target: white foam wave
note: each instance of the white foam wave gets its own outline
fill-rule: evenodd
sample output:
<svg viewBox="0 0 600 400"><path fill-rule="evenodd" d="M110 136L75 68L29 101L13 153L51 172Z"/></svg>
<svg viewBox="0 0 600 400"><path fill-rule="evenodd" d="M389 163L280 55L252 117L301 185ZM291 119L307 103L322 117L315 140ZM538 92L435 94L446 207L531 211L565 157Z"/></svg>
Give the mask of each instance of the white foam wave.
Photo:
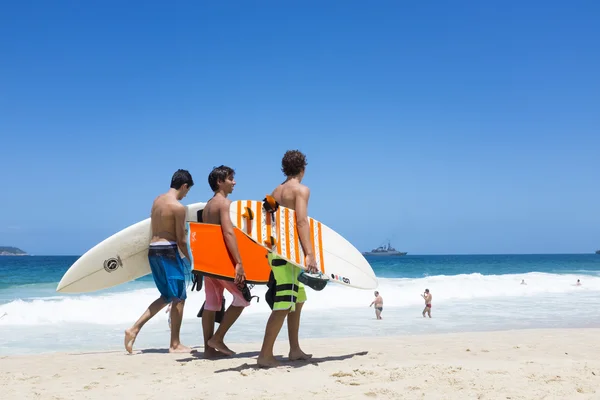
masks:
<svg viewBox="0 0 600 400"><path fill-rule="evenodd" d="M538 273L533 273L510 275L483 275L475 274L448 276L435 276L416 279L398 278L380 278L378 290L383 297L385 307L410 307L424 304L420 294L428 287L433 295L434 305L468 300L503 299L519 302L522 298L548 294L560 295L583 291L590 292L600 291L600 277ZM157 296L158 292L153 288L146 288L100 295L61 296L15 300L0 306L0 325L32 325L78 323L86 323L104 325L131 325ZM307 288L309 300L305 305L305 309L322 310L368 307L373 298L371 291L346 288L331 282L321 293ZM204 300L204 292L189 291L184 313L184 319L195 318ZM264 300L266 286L256 286L251 292L261 298L259 303L253 300L252 305L243 313L269 313L270 309ZM163 310L153 320L166 320L167 316ZM582 279L582 286L575 286L576 279ZM226 292L227 305L231 303L231 296ZM527 285L520 285L521 279L525 279Z"/></svg>

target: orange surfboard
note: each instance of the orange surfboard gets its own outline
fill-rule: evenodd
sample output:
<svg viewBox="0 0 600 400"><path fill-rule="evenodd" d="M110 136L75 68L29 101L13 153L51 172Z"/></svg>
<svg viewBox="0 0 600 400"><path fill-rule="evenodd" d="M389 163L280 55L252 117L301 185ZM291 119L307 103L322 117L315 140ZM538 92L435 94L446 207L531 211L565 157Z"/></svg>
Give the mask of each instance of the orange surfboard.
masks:
<svg viewBox="0 0 600 400"><path fill-rule="evenodd" d="M221 279L234 281L235 276L235 262L227 248L220 225L192 222L188 222L188 249L193 269L205 275ZM271 269L267 258L268 250L255 242L239 229L234 227L235 236L244 267L247 283L264 284L268 282Z"/></svg>

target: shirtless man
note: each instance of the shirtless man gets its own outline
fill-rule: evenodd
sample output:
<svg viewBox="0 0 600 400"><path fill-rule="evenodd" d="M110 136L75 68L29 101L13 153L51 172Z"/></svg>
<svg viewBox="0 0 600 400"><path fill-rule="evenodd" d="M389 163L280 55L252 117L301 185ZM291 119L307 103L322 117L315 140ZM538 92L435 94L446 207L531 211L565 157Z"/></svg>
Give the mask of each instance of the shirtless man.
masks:
<svg viewBox="0 0 600 400"><path fill-rule="evenodd" d="M429 289L425 289L425 293L420 295L425 299L425 307L422 313L423 317L425 317L426 312L428 315L430 319L431 317L431 304L432 296L429 292Z"/></svg>
<svg viewBox="0 0 600 400"><path fill-rule="evenodd" d="M301 311L303 305L306 300L304 285L298 281L297 277L301 269L285 262L282 266L275 266L271 262L271 266L277 286L291 286L291 290L279 289L285 292L293 292L292 296L288 295L279 295L276 287L274 303L270 304L272 312L267 322L263 344L256 363L261 367L276 367L280 363L274 358L273 351L274 343L282 327L284 321L287 316L288 334L290 345L289 357L290 361L311 359L312 354L306 354L301 350L298 339ZM282 206L295 210L299 237L304 254L308 272L314 273L318 272L314 249L311 243L307 211L310 192L309 188L301 183L305 173L306 159L304 154L296 150L286 151L282 161L282 170L287 179L273 190L272 197Z"/></svg>
<svg viewBox="0 0 600 400"><path fill-rule="evenodd" d="M242 261L238 248L229 211L231 202L227 197L233 190L236 183L234 179L234 169L222 165L213 169L208 178L209 184L214 193L213 197L208 201L203 210L202 219L204 223L221 225L225 242L230 254L236 262L235 270L236 274L234 282L205 276L204 281L206 300L202 317L202 321L204 340L204 358L213 358L221 354L229 356L236 354L224 344L224 336L241 314L244 308L250 304L244 297L240 289L245 283L246 278ZM233 302L225 313L217 331L213 334L216 314L222 307L224 289L228 290L233 296Z"/></svg>
<svg viewBox="0 0 600 400"><path fill-rule="evenodd" d="M148 257L155 284L160 293L160 297L153 302L133 326L125 331L125 338L124 342L126 350L131 354L134 342L139 332L144 325L148 321L168 304L172 303L170 316L172 321L169 352L191 352L190 348L180 344L180 329L182 321L185 300L187 296L185 278L189 268L179 255L178 248L189 261L187 246L185 228L186 209L180 202L188 193L193 184L192 175L186 170L179 169L172 177L171 184L169 191L158 196L154 201L151 211L151 222L152 236L148 253Z"/></svg>
<svg viewBox="0 0 600 400"><path fill-rule="evenodd" d="M374 305L375 305L375 309L376 317L378 320L382 319L381 314L383 306L383 300L378 291L374 292L375 297L374 301L370 304L370 307Z"/></svg>

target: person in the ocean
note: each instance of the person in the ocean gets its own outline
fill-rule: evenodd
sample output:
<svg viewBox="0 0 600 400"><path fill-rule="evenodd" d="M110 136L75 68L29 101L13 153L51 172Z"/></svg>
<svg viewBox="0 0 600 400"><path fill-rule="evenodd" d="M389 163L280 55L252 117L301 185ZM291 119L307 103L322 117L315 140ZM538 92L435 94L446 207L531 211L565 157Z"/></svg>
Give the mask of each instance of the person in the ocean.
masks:
<svg viewBox="0 0 600 400"><path fill-rule="evenodd" d="M579 280L578 278L576 285L577 286L581 286L580 278Z"/></svg>
<svg viewBox="0 0 600 400"><path fill-rule="evenodd" d="M136 338L143 325L166 306L171 303L171 318L172 322L169 352L191 352L191 349L180 342L180 330L186 296L186 276L190 269L189 262L185 263L180 256L179 251L189 260L185 228L186 209L180 202L188 193L194 183L191 175L187 170L179 169L173 174L169 191L155 198L151 210L151 237L148 256L153 278L160 295L148 308L135 323L132 327L125 331L124 345L127 351L131 353Z"/></svg>
<svg viewBox="0 0 600 400"><path fill-rule="evenodd" d="M234 282L205 276L204 283L206 299L202 315L202 321L204 340L204 358L213 358L221 354L229 356L236 354L224 344L224 336L239 317L244 309L250 304L244 297L242 290L246 284L246 280L244 268L238 247L229 211L231 200L226 197L232 193L236 183L234 179L234 169L222 165L213 169L209 175L208 182L215 195L206 204L202 213L202 219L204 223L221 225L225 243L236 264L235 269L236 274ZM233 296L233 302L225 312L216 332L214 332L214 328L216 313L222 309L224 289L228 290Z"/></svg>
<svg viewBox="0 0 600 400"><path fill-rule="evenodd" d="M430 319L431 317L431 304L432 296L429 291L429 289L425 289L425 293L420 295L425 299L425 309L424 307L422 314L424 318L426 313L427 313Z"/></svg>
<svg viewBox="0 0 600 400"><path fill-rule="evenodd" d="M273 356L274 343L287 316L288 335L290 345L289 360L309 360L313 355L304 353L300 347L298 338L301 312L303 305L307 298L304 285L297 279L301 269L277 257L270 253L269 257L274 281L270 290L274 290L273 297L267 300L272 311L267 323L262 347L256 363L261 367L274 367L280 364ZM297 150L290 150L285 153L282 159L282 171L286 177L285 181L275 188L271 195L280 206L295 210L298 235L305 257L308 273L318 273L314 249L311 243L307 209L310 195L310 189L301 183L304 176L307 163L305 155Z"/></svg>
<svg viewBox="0 0 600 400"><path fill-rule="evenodd" d="M374 301L370 304L370 307L374 305L375 305L375 309L376 317L378 320L382 319L381 314L383 307L383 300L378 291L374 292L375 297Z"/></svg>
<svg viewBox="0 0 600 400"><path fill-rule="evenodd" d="M522 279L521 285L527 285L524 279Z"/></svg>

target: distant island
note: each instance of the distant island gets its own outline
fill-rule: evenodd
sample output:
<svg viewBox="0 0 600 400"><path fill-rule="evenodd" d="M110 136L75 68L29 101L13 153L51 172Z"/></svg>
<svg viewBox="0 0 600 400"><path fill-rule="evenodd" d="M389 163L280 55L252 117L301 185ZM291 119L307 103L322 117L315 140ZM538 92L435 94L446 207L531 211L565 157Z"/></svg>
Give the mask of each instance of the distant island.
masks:
<svg viewBox="0 0 600 400"><path fill-rule="evenodd" d="M27 253L20 249L15 247L5 246L0 246L0 256L24 256L28 255Z"/></svg>

